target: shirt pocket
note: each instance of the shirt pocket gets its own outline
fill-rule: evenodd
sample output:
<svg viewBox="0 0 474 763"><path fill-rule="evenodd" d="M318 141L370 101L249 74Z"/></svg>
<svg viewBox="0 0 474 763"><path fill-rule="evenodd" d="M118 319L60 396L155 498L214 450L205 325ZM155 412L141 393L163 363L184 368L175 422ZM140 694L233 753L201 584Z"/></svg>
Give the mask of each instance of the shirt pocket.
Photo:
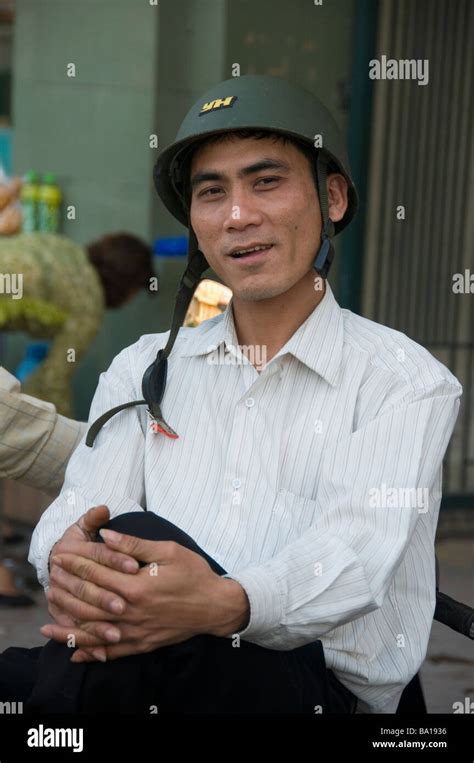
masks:
<svg viewBox="0 0 474 763"><path fill-rule="evenodd" d="M272 505L270 521L271 531L269 535L272 540L272 548L269 555L273 556L290 543L296 540L313 525L317 514L318 505L316 500L295 494L285 489L281 489L275 494Z"/></svg>

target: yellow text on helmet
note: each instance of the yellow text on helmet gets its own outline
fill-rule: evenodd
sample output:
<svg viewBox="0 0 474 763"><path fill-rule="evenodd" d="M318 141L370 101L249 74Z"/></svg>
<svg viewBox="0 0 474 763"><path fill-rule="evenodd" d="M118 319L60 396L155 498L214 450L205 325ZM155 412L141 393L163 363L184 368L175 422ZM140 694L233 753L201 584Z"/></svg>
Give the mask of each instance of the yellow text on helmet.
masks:
<svg viewBox="0 0 474 763"><path fill-rule="evenodd" d="M214 110L229 107L231 107L237 98L237 96L229 96L222 99L220 98L206 103L201 107L201 111L199 112L199 116Z"/></svg>

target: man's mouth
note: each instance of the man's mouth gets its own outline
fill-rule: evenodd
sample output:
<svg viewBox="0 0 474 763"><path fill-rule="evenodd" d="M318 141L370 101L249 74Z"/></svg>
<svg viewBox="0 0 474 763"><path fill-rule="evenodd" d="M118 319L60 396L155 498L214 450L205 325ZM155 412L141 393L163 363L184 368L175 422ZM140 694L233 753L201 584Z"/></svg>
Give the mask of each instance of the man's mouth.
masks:
<svg viewBox="0 0 474 763"><path fill-rule="evenodd" d="M269 251L273 246L273 244L256 244L256 245L233 250L230 255L233 259L246 260L256 259L263 255L263 253Z"/></svg>

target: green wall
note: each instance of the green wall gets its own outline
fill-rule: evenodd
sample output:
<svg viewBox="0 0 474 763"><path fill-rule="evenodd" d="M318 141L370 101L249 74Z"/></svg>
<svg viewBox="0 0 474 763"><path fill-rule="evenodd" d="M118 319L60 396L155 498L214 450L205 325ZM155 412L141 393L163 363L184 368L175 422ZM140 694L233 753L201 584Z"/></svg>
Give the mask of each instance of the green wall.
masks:
<svg viewBox="0 0 474 763"><path fill-rule="evenodd" d="M13 109L15 171L20 174L30 168L56 173L63 189L65 204L76 206L76 220L64 220L63 232L82 243L107 231L125 229L140 235L149 236L151 195L149 135L152 131L156 88L156 46L159 18L158 10L147 3L125 0L18 0L16 6ZM77 76L68 78L66 68L69 63L75 64Z"/></svg>

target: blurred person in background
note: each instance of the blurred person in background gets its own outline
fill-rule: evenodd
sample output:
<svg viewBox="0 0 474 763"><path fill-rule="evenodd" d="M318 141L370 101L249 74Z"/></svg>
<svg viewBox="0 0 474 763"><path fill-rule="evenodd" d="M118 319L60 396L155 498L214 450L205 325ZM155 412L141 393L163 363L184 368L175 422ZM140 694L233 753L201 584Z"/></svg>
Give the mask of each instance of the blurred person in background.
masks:
<svg viewBox="0 0 474 763"><path fill-rule="evenodd" d="M120 232L106 235L84 247L59 234L35 232L0 238L0 266L3 287L0 291L0 331L23 331L35 338L53 340L46 359L27 379L24 386L25 392L54 404L59 412L65 416L73 416L70 383L78 363L99 331L105 309L121 307L142 289L147 289L150 294L157 293L149 287L154 274L152 263L152 249L147 243L130 234Z"/></svg>

